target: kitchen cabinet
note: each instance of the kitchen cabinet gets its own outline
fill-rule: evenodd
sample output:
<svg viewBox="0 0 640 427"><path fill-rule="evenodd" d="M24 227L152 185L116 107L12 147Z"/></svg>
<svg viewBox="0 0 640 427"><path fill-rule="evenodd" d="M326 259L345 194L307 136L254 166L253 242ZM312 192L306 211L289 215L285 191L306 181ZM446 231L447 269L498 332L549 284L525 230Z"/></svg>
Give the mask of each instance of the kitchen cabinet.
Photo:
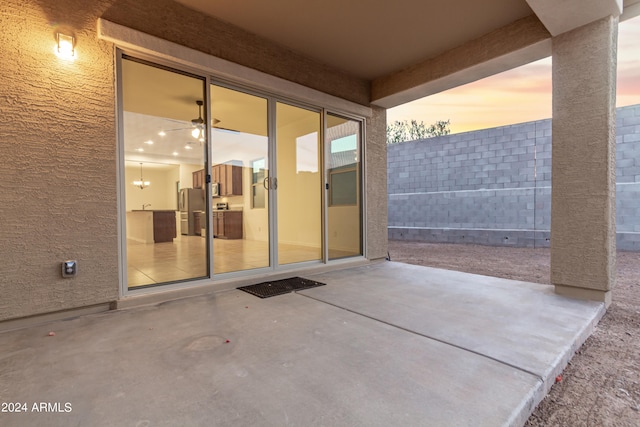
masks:
<svg viewBox="0 0 640 427"><path fill-rule="evenodd" d="M171 242L177 236L176 231L177 231L175 215L175 211L171 210L134 210L126 213L126 219L127 239L146 244L154 243Z"/></svg>
<svg viewBox="0 0 640 427"><path fill-rule="evenodd" d="M176 226L175 211L165 211L153 210L153 233L154 243L167 242L172 242L177 235L176 232Z"/></svg>
<svg viewBox="0 0 640 427"><path fill-rule="evenodd" d="M193 188L196 189L204 189L205 187L205 169L201 169L192 173Z"/></svg>
<svg viewBox="0 0 640 427"><path fill-rule="evenodd" d="M225 165L225 179L224 177L226 193L225 195L230 196L237 196L242 195L242 167L238 166L229 165Z"/></svg>
<svg viewBox="0 0 640 427"><path fill-rule="evenodd" d="M220 175L221 165L215 165L213 166L212 167L212 174L211 179L212 183L220 183L221 176Z"/></svg>
<svg viewBox="0 0 640 427"><path fill-rule="evenodd" d="M242 195L242 167L228 164L220 164L212 166L212 183L219 183L219 196L223 197L228 196L238 196Z"/></svg>
<svg viewBox="0 0 640 427"><path fill-rule="evenodd" d="M197 211L193 213L194 217L194 231L195 235L197 235L201 236L202 234L202 229L206 229L206 217L204 212L202 211Z"/></svg>
<svg viewBox="0 0 640 427"><path fill-rule="evenodd" d="M213 233L215 238L230 239L243 239L242 221L243 221L242 211L214 211L213 216Z"/></svg>

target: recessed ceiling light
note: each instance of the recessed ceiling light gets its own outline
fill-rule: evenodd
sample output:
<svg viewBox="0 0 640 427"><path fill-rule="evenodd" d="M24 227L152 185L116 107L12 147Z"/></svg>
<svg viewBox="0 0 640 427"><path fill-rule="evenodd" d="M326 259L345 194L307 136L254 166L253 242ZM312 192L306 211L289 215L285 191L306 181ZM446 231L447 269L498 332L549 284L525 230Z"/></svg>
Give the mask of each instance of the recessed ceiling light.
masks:
<svg viewBox="0 0 640 427"><path fill-rule="evenodd" d="M137 148L136 151L141 152L145 151L144 150L143 148Z"/></svg>
<svg viewBox="0 0 640 427"><path fill-rule="evenodd" d="M185 149L191 150L193 148L189 145L187 145L186 144Z"/></svg>
<svg viewBox="0 0 640 427"><path fill-rule="evenodd" d="M157 134L160 136L164 136L167 134L163 131L161 131Z"/></svg>
<svg viewBox="0 0 640 427"><path fill-rule="evenodd" d="M179 153L174 151L172 154L175 156L178 156L179 154Z"/></svg>
<svg viewBox="0 0 640 427"><path fill-rule="evenodd" d="M153 145L154 142L152 140L148 140L148 141L143 142L148 145Z"/></svg>

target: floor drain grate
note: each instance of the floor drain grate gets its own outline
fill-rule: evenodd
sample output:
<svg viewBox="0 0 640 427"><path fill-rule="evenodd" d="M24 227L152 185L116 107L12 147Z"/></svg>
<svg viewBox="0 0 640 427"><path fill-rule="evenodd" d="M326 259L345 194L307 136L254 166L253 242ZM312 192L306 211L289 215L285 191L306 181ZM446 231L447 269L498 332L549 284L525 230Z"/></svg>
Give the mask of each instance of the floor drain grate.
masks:
<svg viewBox="0 0 640 427"><path fill-rule="evenodd" d="M239 287L236 289L241 290L261 298L266 298L296 291L325 285L326 284L298 277L293 277L293 278L271 281L253 285Z"/></svg>

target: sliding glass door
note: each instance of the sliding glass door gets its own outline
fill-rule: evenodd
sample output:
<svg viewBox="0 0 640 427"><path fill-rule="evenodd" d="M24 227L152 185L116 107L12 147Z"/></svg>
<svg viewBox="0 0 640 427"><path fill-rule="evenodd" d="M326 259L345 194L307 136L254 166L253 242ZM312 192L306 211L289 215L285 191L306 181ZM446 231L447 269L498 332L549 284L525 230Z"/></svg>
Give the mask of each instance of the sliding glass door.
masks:
<svg viewBox="0 0 640 427"><path fill-rule="evenodd" d="M122 184L125 218L127 285L129 289L208 277L209 273L207 234L207 205L204 179L206 166L207 127L205 121L205 79L177 71L152 65L123 56L121 60L121 122L124 180Z"/></svg>
<svg viewBox="0 0 640 427"><path fill-rule="evenodd" d="M212 120L211 144L212 150L213 261L215 274L227 273L311 261L322 261L322 172L320 164L321 116L318 112L278 102L271 103L275 126L271 133L269 127L269 99L213 83L210 88ZM276 157L274 162L270 157L270 153ZM270 167L273 162L277 169ZM274 200L275 206L269 207Z"/></svg>
<svg viewBox="0 0 640 427"><path fill-rule="evenodd" d="M361 122L280 100L276 97L246 90L171 68L149 63L120 53L119 68L121 180L122 248L126 264L125 286L128 290L256 270L275 271L299 263L319 263L341 258L362 255Z"/></svg>
<svg viewBox="0 0 640 427"><path fill-rule="evenodd" d="M289 264L307 261L318 261L322 259L322 179L320 159L321 116L319 112L277 102L276 107L276 179L271 185L277 193L277 256L279 265Z"/></svg>
<svg viewBox="0 0 640 427"><path fill-rule="evenodd" d="M327 211L327 234L328 256L329 260L355 256L363 255L362 238L361 166L361 122L331 114L326 114L325 155L325 168Z"/></svg>
<svg viewBox="0 0 640 427"><path fill-rule="evenodd" d="M268 184L269 166L268 99L214 84L210 88L212 120L211 142L212 150L212 172L211 176L213 216L213 250L214 274L226 273L267 267L271 266L270 257L269 197Z"/></svg>

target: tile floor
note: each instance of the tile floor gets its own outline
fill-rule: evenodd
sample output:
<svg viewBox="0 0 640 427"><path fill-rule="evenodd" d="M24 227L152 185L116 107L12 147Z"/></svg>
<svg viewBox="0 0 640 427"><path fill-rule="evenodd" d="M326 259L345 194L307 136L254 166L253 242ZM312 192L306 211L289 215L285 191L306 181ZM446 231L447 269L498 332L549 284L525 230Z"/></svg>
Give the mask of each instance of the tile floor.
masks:
<svg viewBox="0 0 640 427"><path fill-rule="evenodd" d="M154 284L207 277L207 267L206 240L199 236L179 236L172 242L149 244L140 243L132 241L127 241L128 277L128 284L130 288ZM216 274L260 268L269 266L269 248L267 242L255 241L241 239L235 240L214 239L214 263L213 267ZM321 259L321 248L281 244L278 247L280 264L288 264ZM354 255L348 253L337 251L331 251L331 258Z"/></svg>

